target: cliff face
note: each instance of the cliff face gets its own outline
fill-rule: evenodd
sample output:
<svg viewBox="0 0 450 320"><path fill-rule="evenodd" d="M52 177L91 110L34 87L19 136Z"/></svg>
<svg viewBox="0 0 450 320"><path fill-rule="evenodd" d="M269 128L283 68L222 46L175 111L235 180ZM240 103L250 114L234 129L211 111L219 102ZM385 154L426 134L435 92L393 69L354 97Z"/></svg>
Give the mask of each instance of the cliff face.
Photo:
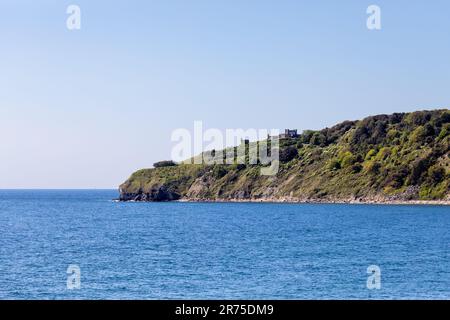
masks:
<svg viewBox="0 0 450 320"><path fill-rule="evenodd" d="M280 139L280 167L277 176L260 176L260 165L204 165L182 164L137 171L125 182L120 187L120 200L151 201L169 201L173 200L224 201L250 200L255 201L367 201L450 200L449 190L450 186L450 111L446 109L372 116L359 121L346 121L335 126L318 131L304 131L299 137Z"/></svg>

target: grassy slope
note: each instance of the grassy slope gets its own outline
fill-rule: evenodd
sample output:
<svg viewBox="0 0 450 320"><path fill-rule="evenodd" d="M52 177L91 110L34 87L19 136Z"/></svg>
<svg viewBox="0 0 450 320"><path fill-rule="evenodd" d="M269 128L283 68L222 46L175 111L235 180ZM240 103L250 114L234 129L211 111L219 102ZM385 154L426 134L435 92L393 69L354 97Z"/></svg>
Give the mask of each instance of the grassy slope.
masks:
<svg viewBox="0 0 450 320"><path fill-rule="evenodd" d="M305 131L298 139L283 139L280 143L281 151L294 148L298 154L294 159L282 159L279 173L274 177L260 176L258 165L201 165L181 164L177 166L138 170L120 187L123 193L146 193L162 185L186 198L211 199L283 198L343 200L353 198L424 199L448 199L450 184L450 160L449 156L450 134L450 110L439 110L374 116L358 121L347 121L330 128L317 131Z"/></svg>

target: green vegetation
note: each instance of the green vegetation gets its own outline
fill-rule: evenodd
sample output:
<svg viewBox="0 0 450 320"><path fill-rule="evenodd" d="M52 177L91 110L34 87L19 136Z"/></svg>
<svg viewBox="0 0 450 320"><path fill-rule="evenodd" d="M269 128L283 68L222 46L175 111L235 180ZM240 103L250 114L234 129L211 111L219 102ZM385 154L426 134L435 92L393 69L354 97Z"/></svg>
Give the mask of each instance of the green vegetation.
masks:
<svg viewBox="0 0 450 320"><path fill-rule="evenodd" d="M402 200L419 199L424 200L449 199L450 177L450 110L440 110L372 116L359 121L346 121L335 126L318 131L306 130L297 138L280 139L280 169L277 175L273 177L259 175L260 165L239 164L227 165L194 165L185 163L177 165L166 161L152 169L146 169L135 172L121 187L122 193L132 194L151 193L162 187L184 198L205 200L250 199L275 199L280 198L336 200L353 199L397 199Z"/></svg>
<svg viewBox="0 0 450 320"><path fill-rule="evenodd" d="M170 160L166 160L164 161L160 161L153 164L154 168L168 167L172 166L176 166L177 164L174 162Z"/></svg>

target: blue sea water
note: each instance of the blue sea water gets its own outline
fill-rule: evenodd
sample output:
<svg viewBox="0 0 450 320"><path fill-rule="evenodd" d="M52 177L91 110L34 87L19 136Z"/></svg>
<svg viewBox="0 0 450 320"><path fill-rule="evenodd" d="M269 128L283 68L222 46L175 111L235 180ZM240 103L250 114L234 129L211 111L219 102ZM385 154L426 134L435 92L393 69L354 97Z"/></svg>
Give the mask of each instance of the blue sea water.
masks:
<svg viewBox="0 0 450 320"><path fill-rule="evenodd" d="M334 205L228 203L118 203L110 200L118 196L116 191L109 190L19 191L0 191L0 299L276 299L449 299L450 292L450 208L437 206ZM70 264L77 264L81 271L81 289L67 289L67 269ZM381 289L367 289L368 265L378 265L381 270Z"/></svg>

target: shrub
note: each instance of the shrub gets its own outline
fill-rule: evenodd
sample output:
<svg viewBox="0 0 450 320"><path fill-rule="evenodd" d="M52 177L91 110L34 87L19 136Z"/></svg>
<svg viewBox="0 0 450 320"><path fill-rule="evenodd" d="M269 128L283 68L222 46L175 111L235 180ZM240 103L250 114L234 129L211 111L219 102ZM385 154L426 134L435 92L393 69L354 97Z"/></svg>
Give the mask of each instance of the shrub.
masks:
<svg viewBox="0 0 450 320"><path fill-rule="evenodd" d="M426 143L426 138L434 133L434 129L429 125L425 125L427 126L420 126L415 129L411 134L410 137L410 141L414 143L421 144L419 145Z"/></svg>
<svg viewBox="0 0 450 320"><path fill-rule="evenodd" d="M365 157L365 160L371 160L376 154L377 153L376 150L372 149L370 149L367 153Z"/></svg>
<svg viewBox="0 0 450 320"><path fill-rule="evenodd" d="M399 137L400 136L400 132L394 129L390 129L387 133L387 138L392 140Z"/></svg>
<svg viewBox="0 0 450 320"><path fill-rule="evenodd" d="M435 166L428 168L428 175L433 183L438 183L442 181L444 179L445 175L445 169L441 167Z"/></svg>
<svg viewBox="0 0 450 320"><path fill-rule="evenodd" d="M216 165L215 164L213 171L213 176L217 179L219 179L225 176L228 172L225 167L226 166Z"/></svg>
<svg viewBox="0 0 450 320"><path fill-rule="evenodd" d="M365 168L368 173L373 174L378 174L380 170L381 166L382 165L378 162L375 161L371 161L367 163Z"/></svg>
<svg viewBox="0 0 450 320"><path fill-rule="evenodd" d="M391 153L391 151L389 147L382 147L377 154L375 158L376 160L380 160L381 161L386 160Z"/></svg>
<svg viewBox="0 0 450 320"><path fill-rule="evenodd" d="M304 143L309 144L312 137L315 131L311 130L304 130L300 137L300 141Z"/></svg>
<svg viewBox="0 0 450 320"><path fill-rule="evenodd" d="M405 122L411 126L415 126L419 125L419 126L423 125L430 119L430 115L428 113L424 112L417 111L409 114L405 117Z"/></svg>
<svg viewBox="0 0 450 320"><path fill-rule="evenodd" d="M290 146L280 150L279 158L281 162L285 163L290 161L297 157L298 156L298 152L297 148Z"/></svg>
<svg viewBox="0 0 450 320"><path fill-rule="evenodd" d="M438 139L441 140L445 138L445 137L449 135L450 131L450 124L444 124L438 136Z"/></svg>
<svg viewBox="0 0 450 320"><path fill-rule="evenodd" d="M450 123L450 112L449 110L445 110L434 120L435 125L440 126Z"/></svg>
<svg viewBox="0 0 450 320"><path fill-rule="evenodd" d="M428 168L428 160L426 159L419 159L415 161L411 164L410 184L414 185L420 182L422 175Z"/></svg>
<svg viewBox="0 0 450 320"><path fill-rule="evenodd" d="M155 168L168 167L173 166L177 166L177 164L171 160L167 160L163 161L160 161L153 164L153 165Z"/></svg>
<svg viewBox="0 0 450 320"><path fill-rule="evenodd" d="M244 164L233 164L232 166L231 164L231 169L233 170L240 171L245 169L246 167L246 165Z"/></svg>
<svg viewBox="0 0 450 320"><path fill-rule="evenodd" d="M400 168L389 176L386 182L387 185L395 189L398 189L403 186L404 182L407 177L409 172L406 168L402 167L403 168Z"/></svg>
<svg viewBox="0 0 450 320"><path fill-rule="evenodd" d="M362 170L363 166L359 163L356 163L352 165L351 169L352 173L358 173Z"/></svg>
<svg viewBox="0 0 450 320"><path fill-rule="evenodd" d="M343 153L338 157L342 160L340 160L341 164L341 167L345 168L350 166L354 163L356 162L356 157L349 151Z"/></svg>
<svg viewBox="0 0 450 320"><path fill-rule="evenodd" d="M333 170L339 170L341 168L341 164L339 160L337 159L333 159L329 162L328 167L328 169Z"/></svg>
<svg viewBox="0 0 450 320"><path fill-rule="evenodd" d="M326 138L324 134L320 132L315 132L312 136L310 142L311 144L319 146L324 146L326 142Z"/></svg>

